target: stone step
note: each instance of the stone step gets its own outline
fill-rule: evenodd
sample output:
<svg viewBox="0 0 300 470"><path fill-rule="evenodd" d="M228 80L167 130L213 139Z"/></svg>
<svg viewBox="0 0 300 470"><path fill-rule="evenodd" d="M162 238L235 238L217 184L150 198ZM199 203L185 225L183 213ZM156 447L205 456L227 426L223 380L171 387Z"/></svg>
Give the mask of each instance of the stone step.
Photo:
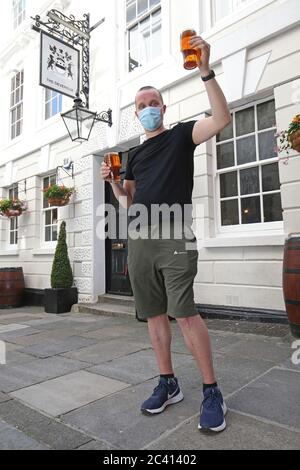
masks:
<svg viewBox="0 0 300 470"><path fill-rule="evenodd" d="M113 304L117 303L121 305L128 306L134 306L134 297L132 296L128 296L113 294L106 294L102 295L98 295L98 303L103 304L108 304L113 303Z"/></svg>
<svg viewBox="0 0 300 470"><path fill-rule="evenodd" d="M134 304L126 306L127 305L122 305L118 303L105 303L84 304L74 304L71 311L75 313L87 313L106 316L121 317L126 317L135 318L135 308Z"/></svg>

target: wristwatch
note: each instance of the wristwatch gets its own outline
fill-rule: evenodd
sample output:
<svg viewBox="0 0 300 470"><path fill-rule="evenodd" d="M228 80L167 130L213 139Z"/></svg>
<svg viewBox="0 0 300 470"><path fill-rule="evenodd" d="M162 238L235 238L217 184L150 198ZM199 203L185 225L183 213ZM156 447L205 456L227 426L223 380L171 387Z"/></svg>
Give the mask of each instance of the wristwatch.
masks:
<svg viewBox="0 0 300 470"><path fill-rule="evenodd" d="M209 80L215 77L215 73L214 70L211 69L211 70L210 74L204 77L201 77L204 82Z"/></svg>

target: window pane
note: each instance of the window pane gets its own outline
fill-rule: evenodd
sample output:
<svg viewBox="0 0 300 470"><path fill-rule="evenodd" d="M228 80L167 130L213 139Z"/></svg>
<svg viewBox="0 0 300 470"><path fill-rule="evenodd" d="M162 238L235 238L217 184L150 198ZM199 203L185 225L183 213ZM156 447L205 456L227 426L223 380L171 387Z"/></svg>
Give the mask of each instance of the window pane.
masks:
<svg viewBox="0 0 300 470"><path fill-rule="evenodd" d="M221 198L233 197L238 195L237 174L237 172L230 172L232 173L228 173L220 175L220 180Z"/></svg>
<svg viewBox="0 0 300 470"><path fill-rule="evenodd" d="M273 127L276 127L275 106L275 101L274 100L261 104L257 106L258 128L258 130L261 130Z"/></svg>
<svg viewBox="0 0 300 470"><path fill-rule="evenodd" d="M49 184L51 185L56 184L56 175L51 175L50 178L50 183Z"/></svg>
<svg viewBox="0 0 300 470"><path fill-rule="evenodd" d="M278 156L277 149L277 143L276 139L274 135L274 130L270 131L261 133L258 135L259 149L259 158L260 160L264 160L277 157Z"/></svg>
<svg viewBox="0 0 300 470"><path fill-rule="evenodd" d="M140 57L142 65L146 63L150 60L151 56L151 52L150 33L150 17L148 17L140 23L140 43L141 57Z"/></svg>
<svg viewBox="0 0 300 470"><path fill-rule="evenodd" d="M259 169L260 168L256 167L255 168L251 168L240 171L240 179L241 195L253 194L258 193L260 192L259 177Z"/></svg>
<svg viewBox="0 0 300 470"><path fill-rule="evenodd" d="M129 42L130 58L129 69L132 70L136 67L140 65L139 62L139 41L138 26L135 26L135 27L129 30Z"/></svg>
<svg viewBox="0 0 300 470"><path fill-rule="evenodd" d="M236 199L237 200L222 201L221 204L221 220L222 226L234 225L238 225L239 223L238 206L238 200Z"/></svg>
<svg viewBox="0 0 300 470"><path fill-rule="evenodd" d="M157 12L152 15L152 59L153 59L160 56L161 54L161 46L162 42L161 37L161 10L158 10Z"/></svg>
<svg viewBox="0 0 300 470"><path fill-rule="evenodd" d="M263 192L279 190L280 189L279 170L278 163L275 163L270 165L266 165L262 167L262 176Z"/></svg>
<svg viewBox="0 0 300 470"><path fill-rule="evenodd" d="M14 240L15 236L14 238L14 232L10 232L10 243L11 245L14 244Z"/></svg>
<svg viewBox="0 0 300 470"><path fill-rule="evenodd" d="M19 136L21 133L21 121L18 121L16 125L16 136Z"/></svg>
<svg viewBox="0 0 300 470"><path fill-rule="evenodd" d="M261 223L261 216L260 197L258 196L256 197L248 198L244 198L241 200L242 216L242 224L259 223Z"/></svg>
<svg viewBox="0 0 300 470"><path fill-rule="evenodd" d="M230 6L231 0L214 0L214 15L215 21L217 21L226 16L230 13L231 9Z"/></svg>
<svg viewBox="0 0 300 470"><path fill-rule="evenodd" d="M255 125L254 106L253 108L249 108L238 112L236 114L236 133L237 137L251 133L255 132Z"/></svg>
<svg viewBox="0 0 300 470"><path fill-rule="evenodd" d="M128 1L127 2L127 16L126 14L127 23L131 22L132 21L136 18L136 0L130 0Z"/></svg>
<svg viewBox="0 0 300 470"><path fill-rule="evenodd" d="M45 119L49 119L51 116L51 102L47 102L49 103L46 103L45 108Z"/></svg>
<svg viewBox="0 0 300 470"><path fill-rule="evenodd" d="M51 227L46 227L45 230L45 240L46 242L51 241Z"/></svg>
<svg viewBox="0 0 300 470"><path fill-rule="evenodd" d="M147 11L148 9L148 0L137 0L137 14L139 15Z"/></svg>
<svg viewBox="0 0 300 470"><path fill-rule="evenodd" d="M231 142L230 143L222 144L217 146L217 168L220 169L228 168L234 166L234 144L235 143Z"/></svg>
<svg viewBox="0 0 300 470"><path fill-rule="evenodd" d="M150 0L150 6L149 4L150 8L154 7L154 6L159 4L160 2L160 0Z"/></svg>
<svg viewBox="0 0 300 470"><path fill-rule="evenodd" d="M231 139L233 138L233 119L232 122L227 126L221 132L217 134L217 142L219 142Z"/></svg>
<svg viewBox="0 0 300 470"><path fill-rule="evenodd" d="M279 193L275 193L277 194L271 194L263 196L264 210L264 221L266 222L281 221L283 220L282 211L281 194Z"/></svg>
<svg viewBox="0 0 300 470"><path fill-rule="evenodd" d="M51 210L47 211L45 213L45 225L51 225Z"/></svg>
<svg viewBox="0 0 300 470"><path fill-rule="evenodd" d="M53 241L57 241L57 226L53 226L52 229L52 239Z"/></svg>
<svg viewBox="0 0 300 470"><path fill-rule="evenodd" d="M237 140L237 164L240 165L248 163L255 162L256 160L256 151L255 136L251 136Z"/></svg>
<svg viewBox="0 0 300 470"><path fill-rule="evenodd" d="M53 209L52 212L52 224L57 224L57 209Z"/></svg>

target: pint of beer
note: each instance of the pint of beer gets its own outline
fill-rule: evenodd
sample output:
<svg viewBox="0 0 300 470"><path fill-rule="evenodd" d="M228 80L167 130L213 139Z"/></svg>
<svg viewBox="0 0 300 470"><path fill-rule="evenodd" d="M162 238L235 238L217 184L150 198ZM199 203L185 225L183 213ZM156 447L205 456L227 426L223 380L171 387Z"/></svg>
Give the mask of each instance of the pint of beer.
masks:
<svg viewBox="0 0 300 470"><path fill-rule="evenodd" d="M120 170L121 166L120 157L118 153L108 153L104 155L104 162L111 167L111 180L120 182L121 181Z"/></svg>
<svg viewBox="0 0 300 470"><path fill-rule="evenodd" d="M184 59L184 68L188 70L189 70L193 69L198 67L198 61L200 61L201 55L201 50L191 48L190 43L190 39L197 34L195 30L191 29L190 30L186 30L181 33L180 41L181 43L181 51L183 55Z"/></svg>

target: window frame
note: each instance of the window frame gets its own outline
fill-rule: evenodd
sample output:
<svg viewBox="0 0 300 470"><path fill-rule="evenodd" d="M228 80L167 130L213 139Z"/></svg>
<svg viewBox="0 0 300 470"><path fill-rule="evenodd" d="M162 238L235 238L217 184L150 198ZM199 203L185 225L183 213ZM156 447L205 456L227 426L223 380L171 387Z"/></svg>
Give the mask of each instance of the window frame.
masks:
<svg viewBox="0 0 300 470"><path fill-rule="evenodd" d="M9 136L11 142L18 138L22 135L23 131L24 105L23 107L24 99L24 69L22 68L13 75L10 80L10 89L9 100L10 98L9 107ZM16 86L17 76L20 76L20 82L18 86ZM17 126L20 122L20 132L21 133L17 134ZM17 119L13 120L13 112L16 116ZM20 117L18 120L18 111L20 108ZM12 88L12 82L14 79L14 88ZM18 94L20 100L16 101ZM11 103L13 98L13 104Z"/></svg>
<svg viewBox="0 0 300 470"><path fill-rule="evenodd" d="M129 75L139 70L143 70L150 65L155 63L159 60L161 60L164 53L163 44L163 39L161 39L161 52L159 56L151 59L140 66L135 67L134 69L130 70L130 65L129 58L131 50L130 49L130 30L137 26L139 27L140 23L141 23L148 18L150 18L150 34L152 37L152 24L151 19L152 15L159 11L161 12L161 37L163 37L163 28L162 15L163 11L162 6L162 0L160 0L159 4L155 5L144 13L138 16L132 21L127 23L127 0L125 0L124 5L125 31L125 35L126 67L126 73Z"/></svg>
<svg viewBox="0 0 300 470"><path fill-rule="evenodd" d="M237 165L219 170L217 167L217 146L218 148L217 135L213 140L213 184L216 233L220 235L225 234L241 234L257 232L265 232L273 230L283 230L283 221L266 222L242 224L226 226L222 226L221 221L221 200L237 199L239 210L239 222L241 222L241 201L246 198L258 196L260 197L261 216L263 216L263 195L268 194L277 193L281 194L281 190L267 191L263 191L261 174L263 166L280 162L279 156L272 158L248 163L241 165ZM221 198L220 189L220 175L233 172L239 173L242 169L256 168L259 167L260 185L260 193L240 195L240 177L237 178L238 190L238 195L231 198ZM274 101L274 96L271 96L240 106L231 110L231 114L235 114L243 110L254 107L255 109L255 130L254 134L256 141L256 156L259 155L259 149L257 136L261 133L273 130L273 128L258 130L257 115L257 106L270 101ZM237 138L236 133L234 128L233 136L235 156L236 154L236 143L239 138L244 138L249 135L253 135L253 133L246 134ZM276 132L276 127L274 127L274 135ZM232 124L235 125L235 117ZM227 139L230 141L233 139Z"/></svg>
<svg viewBox="0 0 300 470"><path fill-rule="evenodd" d="M12 12L13 26L13 30L17 30L20 25L25 21L26 17L26 0L13 0L12 3ZM21 5L21 9L19 12L20 3ZM16 8L17 10L17 15L16 12Z"/></svg>
<svg viewBox="0 0 300 470"><path fill-rule="evenodd" d="M41 246L44 247L51 248L56 246L58 238L58 230L59 226L58 221L58 206L50 206L49 204L44 208L44 195L42 192L41 205L41 233L40 237L41 241ZM57 228L56 232L57 234L57 239L53 241L53 233L51 229L51 240L46 241L45 231L46 233L46 227L54 227L55 225ZM41 178L42 185L42 191L45 187L44 182L47 178L50 184L56 182L57 178L55 173L51 173L46 175ZM51 211L51 222L53 218L53 212L56 211L57 219L57 224L46 224L46 213Z"/></svg>
<svg viewBox="0 0 300 470"><path fill-rule="evenodd" d="M6 244L9 250L13 250L17 248L18 248L18 239L19 241L18 232L19 226L18 221L18 217L12 217L8 219L8 224L6 240ZM8 197L9 199L14 198L19 198L19 194L18 183L11 185L7 190ZM14 243L11 243L11 236L13 233ZM14 227L11 226L14 225Z"/></svg>

